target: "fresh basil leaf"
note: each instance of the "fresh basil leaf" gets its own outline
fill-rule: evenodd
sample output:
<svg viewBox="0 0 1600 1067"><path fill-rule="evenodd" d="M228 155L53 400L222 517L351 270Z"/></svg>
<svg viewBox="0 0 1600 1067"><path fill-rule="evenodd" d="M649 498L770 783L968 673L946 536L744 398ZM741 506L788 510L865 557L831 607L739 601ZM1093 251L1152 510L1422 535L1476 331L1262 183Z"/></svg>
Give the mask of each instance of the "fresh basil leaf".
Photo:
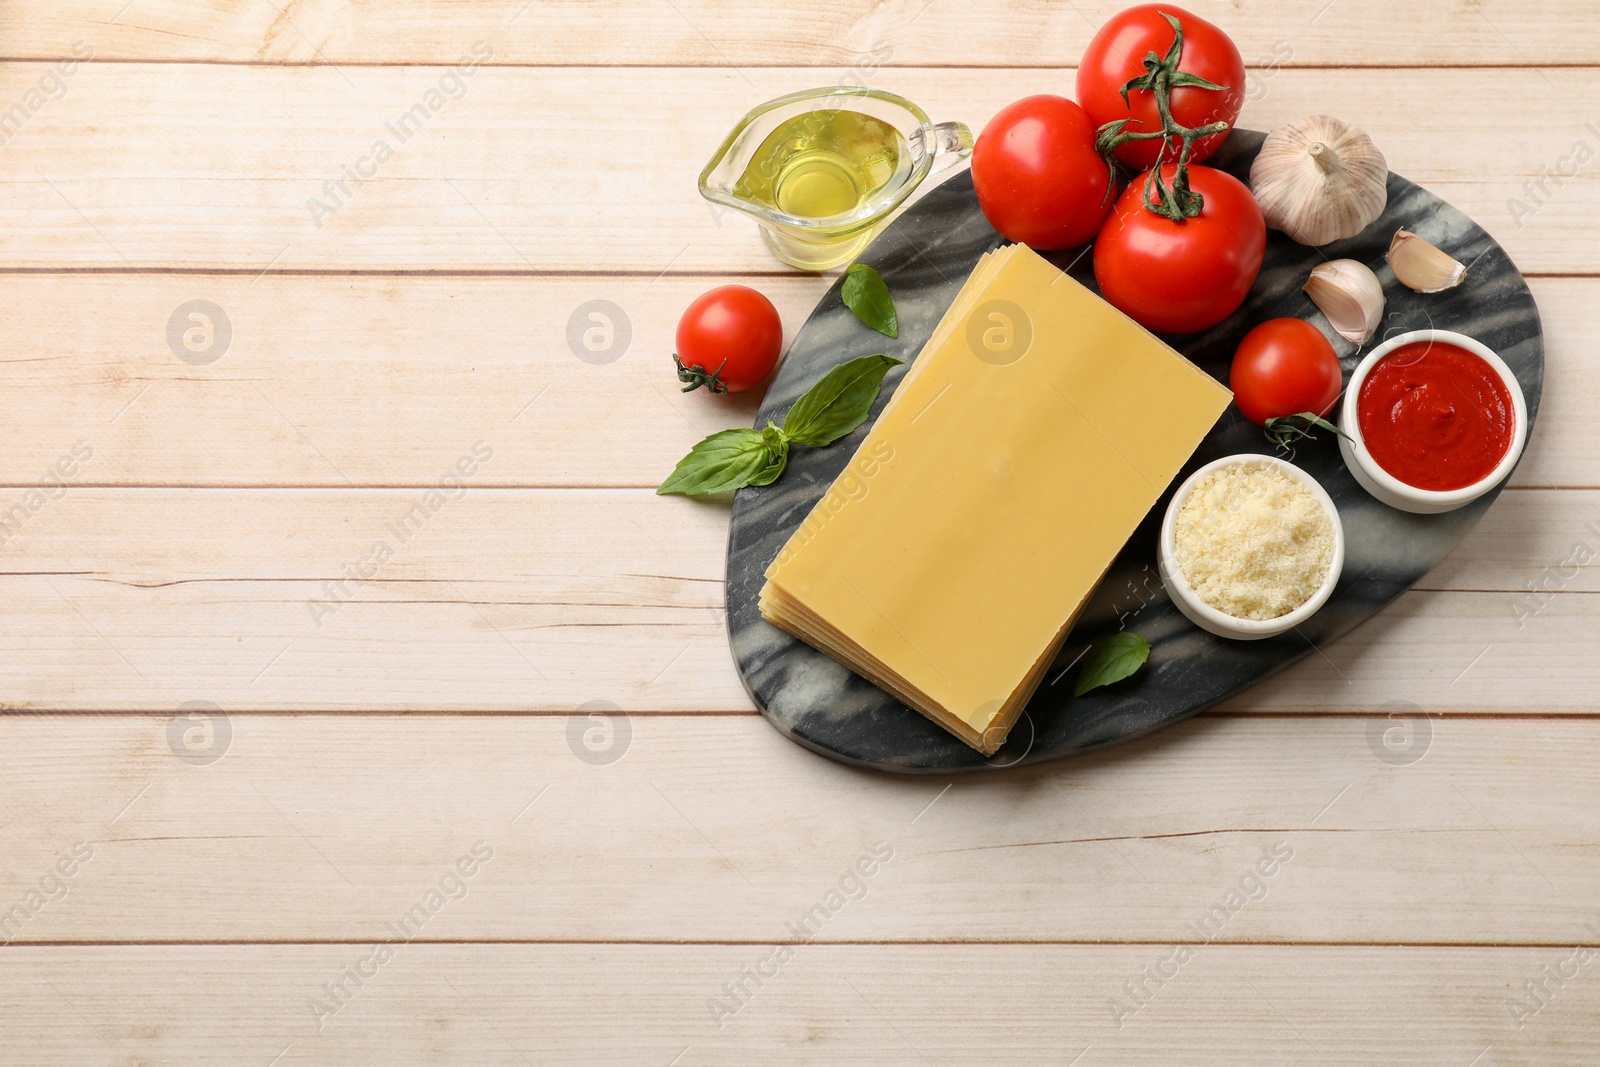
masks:
<svg viewBox="0 0 1600 1067"><path fill-rule="evenodd" d="M867 326L891 338L898 339L898 318L889 289L880 274L868 264L856 263L847 269L841 292L843 303Z"/></svg>
<svg viewBox="0 0 1600 1067"><path fill-rule="evenodd" d="M815 447L826 446L851 432L864 422L879 391L883 377L891 367L901 364L902 360L879 354L848 361L833 368L794 404L785 417L783 432L789 441Z"/></svg>
<svg viewBox="0 0 1600 1067"><path fill-rule="evenodd" d="M1281 449L1289 449L1297 442L1303 439L1316 439L1310 431L1314 428L1329 430L1339 436L1350 440L1349 435L1332 423L1309 411L1296 414L1268 419L1264 425L1265 435Z"/></svg>
<svg viewBox="0 0 1600 1067"><path fill-rule="evenodd" d="M779 468L767 479L768 483L782 471L782 460L774 457L763 432L750 428L738 428L718 432L697 443L677 465L674 471L656 490L657 494L699 495L731 491L752 483L752 479L763 476L775 462Z"/></svg>
<svg viewBox="0 0 1600 1067"><path fill-rule="evenodd" d="M769 421L764 430L741 428L722 431L698 442L657 490L658 494L700 495L729 492L745 486L765 486L775 481L786 468L791 441L814 446L831 444L864 422L888 369L903 362L880 354L851 360L832 369L791 407L782 429Z"/></svg>
<svg viewBox="0 0 1600 1067"><path fill-rule="evenodd" d="M783 431L769 421L767 427L761 432L768 459L768 465L749 480L748 485L755 486L765 486L776 480L786 467L789 445L789 441Z"/></svg>
<svg viewBox="0 0 1600 1067"><path fill-rule="evenodd" d="M1151 648L1146 639L1136 633L1125 631L1103 639L1095 643L1085 657L1074 691L1074 696L1081 696L1094 689L1114 683L1130 676L1147 662Z"/></svg>

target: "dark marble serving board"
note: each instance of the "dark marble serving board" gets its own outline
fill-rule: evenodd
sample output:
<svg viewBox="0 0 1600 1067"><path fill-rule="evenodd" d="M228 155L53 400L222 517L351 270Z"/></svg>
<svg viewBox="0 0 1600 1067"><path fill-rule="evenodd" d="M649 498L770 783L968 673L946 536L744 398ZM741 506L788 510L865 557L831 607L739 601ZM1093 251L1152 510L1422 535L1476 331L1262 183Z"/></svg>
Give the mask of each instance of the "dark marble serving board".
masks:
<svg viewBox="0 0 1600 1067"><path fill-rule="evenodd" d="M1172 487L1133 535L1064 643L1054 665L999 753L987 759L834 660L763 621L756 607L764 570L850 458L982 254L1003 242L978 209L969 173L961 173L930 192L876 239L860 258L881 272L895 298L902 335L894 341L865 328L842 304L836 282L797 335L754 424L778 421L797 398L830 368L847 359L882 352L907 361L890 372L869 423L830 448L793 450L786 473L772 486L738 491L733 510L727 563L727 611L732 652L745 685L769 722L798 743L844 762L911 774L974 771L1055 760L1137 737L1173 724L1245 689L1349 631L1404 591L1442 560L1493 503L1498 490L1453 513L1426 517L1393 510L1370 497L1347 472L1332 434L1302 445L1292 459L1320 481L1338 506L1347 539L1346 567L1333 597L1311 621L1282 636L1248 643L1217 638L1193 625L1170 603L1156 571L1155 539ZM1243 308L1209 332L1165 339L1225 385L1236 344L1252 326L1274 317L1305 317L1324 330L1341 356L1346 380L1362 354L1392 335L1431 326L1475 337L1505 358L1523 386L1531 423L1537 412L1543 383L1543 342L1538 310L1522 277L1503 250L1474 222L1426 190L1391 172L1386 213L1358 237L1317 250L1271 232L1262 272ZM1378 335L1359 349L1334 333L1300 288L1317 262L1340 258L1358 259L1376 270L1389 301ZM1386 262L1387 243L1401 226L1420 234L1470 266L1464 284L1447 294L1419 295L1397 284ZM1153 645L1148 668L1128 681L1074 698L1071 664L1091 641L1124 628L1135 629ZM1172 485L1206 462L1232 453L1272 451L1259 430L1231 406ZM1245 181L1264 134L1238 129L1211 163ZM1090 251L1082 248L1048 257L1095 289Z"/></svg>

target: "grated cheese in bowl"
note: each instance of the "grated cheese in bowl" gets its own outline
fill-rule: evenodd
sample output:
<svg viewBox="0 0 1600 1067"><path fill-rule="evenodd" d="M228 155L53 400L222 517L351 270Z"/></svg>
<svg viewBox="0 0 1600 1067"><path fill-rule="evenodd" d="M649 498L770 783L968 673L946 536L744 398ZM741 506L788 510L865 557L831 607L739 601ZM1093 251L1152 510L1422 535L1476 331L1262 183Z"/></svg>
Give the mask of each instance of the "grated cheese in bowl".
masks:
<svg viewBox="0 0 1600 1067"><path fill-rule="evenodd" d="M1231 617L1261 621L1284 617L1311 599L1326 582L1335 552L1334 524L1316 495L1300 480L1269 464L1243 462L1218 468L1195 484L1178 512L1174 528L1174 555L1185 580L1203 602Z"/></svg>

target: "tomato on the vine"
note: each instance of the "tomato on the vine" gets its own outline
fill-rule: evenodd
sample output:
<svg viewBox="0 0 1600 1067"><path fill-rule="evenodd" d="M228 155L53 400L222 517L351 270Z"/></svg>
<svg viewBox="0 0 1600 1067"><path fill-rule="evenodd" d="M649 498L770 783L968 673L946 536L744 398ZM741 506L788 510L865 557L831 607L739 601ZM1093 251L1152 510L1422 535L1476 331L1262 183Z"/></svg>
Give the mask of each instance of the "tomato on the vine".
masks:
<svg viewBox="0 0 1600 1067"><path fill-rule="evenodd" d="M1314 325L1298 318L1278 318L1261 323L1249 332L1239 344L1231 366L1229 384L1235 395L1235 402L1246 417L1261 426L1270 419L1305 413L1323 417L1332 409L1342 389L1342 368L1332 345Z"/></svg>
<svg viewBox="0 0 1600 1067"><path fill-rule="evenodd" d="M1045 94L1027 97L1003 108L984 128L973 150L971 171L978 202L989 223L1007 239L1045 250L1074 247L1092 240L1112 208L1110 167L1096 150L1096 128L1079 105L1063 97Z"/></svg>
<svg viewBox="0 0 1600 1067"><path fill-rule="evenodd" d="M1150 171L1135 178L1118 200L1094 247L1094 271L1103 297L1152 332L1191 333L1220 323L1241 305L1259 273L1266 247L1266 225L1250 189L1230 175L1210 167L1189 167L1188 187L1204 201L1200 214L1178 222L1147 208L1146 195L1155 196ZM1176 174L1176 166L1164 166L1161 173L1170 187Z"/></svg>
<svg viewBox="0 0 1600 1067"><path fill-rule="evenodd" d="M1121 91L1126 84L1147 74L1146 56L1166 57L1177 35L1164 15L1178 19L1182 27L1183 45L1176 69L1224 88L1213 89L1179 83L1170 90L1171 117L1182 126L1197 129L1219 121L1234 125L1244 102L1246 74L1241 55L1231 39L1216 26L1173 5L1147 4L1126 9L1110 18L1092 40L1081 61L1076 78L1077 99L1097 127L1121 119L1130 119L1126 133L1157 133L1163 128L1154 90L1132 89L1125 103ZM1128 141L1115 149L1115 159L1139 171L1154 167L1163 145L1160 139ZM1226 130L1195 141L1189 162L1202 162L1220 146L1228 135ZM1178 145L1170 145L1165 160L1175 161Z"/></svg>
<svg viewBox="0 0 1600 1067"><path fill-rule="evenodd" d="M725 285L710 290L693 301L681 317L676 332L676 362L679 380L686 383L685 392L703 385L713 392L741 392L763 381L776 364L782 346L782 326L778 312L769 299L756 290L740 285Z"/></svg>

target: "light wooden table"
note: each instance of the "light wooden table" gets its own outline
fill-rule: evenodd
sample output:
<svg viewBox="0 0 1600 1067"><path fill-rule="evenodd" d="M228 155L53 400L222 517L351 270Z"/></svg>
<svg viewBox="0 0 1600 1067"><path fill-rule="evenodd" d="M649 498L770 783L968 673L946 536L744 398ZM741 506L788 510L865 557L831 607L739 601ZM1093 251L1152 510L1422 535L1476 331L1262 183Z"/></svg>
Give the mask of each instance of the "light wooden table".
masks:
<svg viewBox="0 0 1600 1067"><path fill-rule="evenodd" d="M741 112L779 93L850 78L899 92L975 128L1014 97L1072 89L1072 68L1109 0L825 0L821 3L282 0L11 0L0 14L0 263L6 300L0 339L0 700L0 941L0 1061L7 1065L618 1064L1422 1064L1455 1067L1595 1063L1600 1014L1599 944L1600 403L1600 25L1582 0L1188 2L1231 32L1254 69L1245 124L1261 129L1319 110L1366 126L1398 170L1464 208L1500 239L1530 278L1548 333L1543 417L1512 488L1449 561L1359 632L1219 710L1142 743L1052 768L955 780L901 780L848 770L791 746L754 714L731 666L721 617L725 510L650 492L695 439L752 418L755 400L678 394L667 360L676 315L702 289L741 278L771 294L792 330L828 283L777 269L742 218L714 216L693 192L697 169ZM612 362L568 342L595 300L612 304Z"/></svg>

